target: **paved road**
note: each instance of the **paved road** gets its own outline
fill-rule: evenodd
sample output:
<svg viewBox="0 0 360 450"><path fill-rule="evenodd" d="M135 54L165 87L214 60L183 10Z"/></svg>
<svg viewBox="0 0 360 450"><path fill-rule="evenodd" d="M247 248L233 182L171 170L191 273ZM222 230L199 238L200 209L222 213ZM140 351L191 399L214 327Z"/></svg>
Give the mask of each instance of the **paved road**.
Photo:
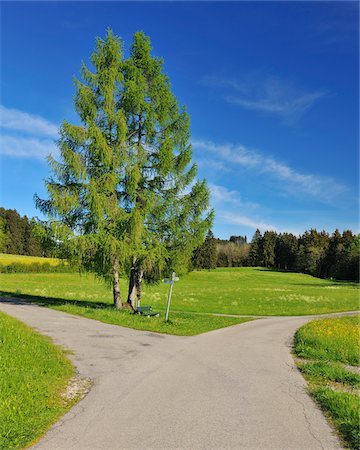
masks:
<svg viewBox="0 0 360 450"><path fill-rule="evenodd" d="M341 445L319 410L305 391L305 382L295 367L290 352L292 337L296 329L307 321L308 317L290 317L262 319L193 337L177 337L133 330L107 324L32 305L0 303L0 309L51 337L55 342L75 351L72 358L80 374L93 379L94 385L89 394L59 421L34 448L51 450L136 449L339 449Z"/></svg>

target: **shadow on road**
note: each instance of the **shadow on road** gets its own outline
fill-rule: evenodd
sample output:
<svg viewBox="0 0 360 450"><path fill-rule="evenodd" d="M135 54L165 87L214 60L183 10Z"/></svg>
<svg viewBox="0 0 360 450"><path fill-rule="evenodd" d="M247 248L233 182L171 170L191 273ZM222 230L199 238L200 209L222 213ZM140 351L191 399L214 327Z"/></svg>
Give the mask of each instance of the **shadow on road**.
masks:
<svg viewBox="0 0 360 450"><path fill-rule="evenodd" d="M0 299L1 302L16 302L18 298L19 303L23 302L35 304L41 306L52 306L71 305L75 305L95 309L114 309L114 306L111 304L103 302L99 302L80 300L74 300L58 298L49 297L45 297L23 294L21 293L17 294L13 292L0 291L0 295L5 298Z"/></svg>

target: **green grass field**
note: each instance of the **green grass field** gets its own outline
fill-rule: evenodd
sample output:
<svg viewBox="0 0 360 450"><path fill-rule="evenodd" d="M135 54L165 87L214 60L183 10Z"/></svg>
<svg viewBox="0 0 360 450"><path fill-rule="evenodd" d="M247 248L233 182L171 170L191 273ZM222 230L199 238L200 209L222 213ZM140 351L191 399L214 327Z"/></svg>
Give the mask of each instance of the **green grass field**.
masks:
<svg viewBox="0 0 360 450"><path fill-rule="evenodd" d="M301 358L298 362L298 367L310 384L308 389L339 431L347 446L353 449L360 448L360 400L357 390L360 386L360 375L351 371L347 365L360 366L359 344L360 334L360 316L347 317L315 320L300 328L296 333L294 349L297 356Z"/></svg>
<svg viewBox="0 0 360 450"><path fill-rule="evenodd" d="M20 255L6 254L0 253L0 265L6 266L13 263L17 263L27 265L35 263L42 264L47 263L53 266L60 265L60 260L56 258L49 258L30 256Z"/></svg>
<svg viewBox="0 0 360 450"><path fill-rule="evenodd" d="M224 269L220 268L212 271L199 271L190 273L175 284L172 301L172 310L184 312L239 314L254 315L303 315L355 310L359 309L359 285L355 283L324 280L303 274L279 272L260 268L236 268ZM85 306L93 307L112 303L111 289L92 275L79 275L75 273L15 274L0 274L0 284L3 294L14 293L39 297L81 302ZM168 285L161 283L144 287L143 303L163 311L166 307ZM127 287L126 280L121 280L122 297L126 299Z"/></svg>
<svg viewBox="0 0 360 450"><path fill-rule="evenodd" d="M74 372L73 366L65 356L64 351L57 347L47 338L37 333L22 323L0 312L0 448L5 450L23 448L37 440L49 427L62 414L72 405L65 401L61 394Z"/></svg>

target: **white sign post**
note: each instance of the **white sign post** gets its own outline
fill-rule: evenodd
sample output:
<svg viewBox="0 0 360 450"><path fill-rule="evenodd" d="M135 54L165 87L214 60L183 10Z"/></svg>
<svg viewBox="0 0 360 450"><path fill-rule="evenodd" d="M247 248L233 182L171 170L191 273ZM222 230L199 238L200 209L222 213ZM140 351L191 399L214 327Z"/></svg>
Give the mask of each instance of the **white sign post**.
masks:
<svg viewBox="0 0 360 450"><path fill-rule="evenodd" d="M165 320L167 323L168 319L172 292L174 282L179 280L178 276L177 278L175 272L172 273L172 278L170 279L164 279L163 282L170 284L170 288L169 291L167 308L166 312L166 316Z"/></svg>

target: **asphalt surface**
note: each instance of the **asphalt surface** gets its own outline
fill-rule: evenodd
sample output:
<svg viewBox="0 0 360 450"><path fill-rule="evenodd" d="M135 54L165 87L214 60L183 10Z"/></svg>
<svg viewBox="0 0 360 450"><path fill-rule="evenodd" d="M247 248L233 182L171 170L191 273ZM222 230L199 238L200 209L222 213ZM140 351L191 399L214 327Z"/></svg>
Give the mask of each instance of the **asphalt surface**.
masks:
<svg viewBox="0 0 360 450"><path fill-rule="evenodd" d="M312 317L279 317L262 319L192 337L178 337L128 329L28 304L0 303L0 309L50 337L57 343L75 352L70 356L81 375L92 379L94 383L88 395L54 425L43 439L32 448L48 450L135 449L340 449L341 444L322 414L305 390L306 384L295 366L290 352L294 331Z"/></svg>

